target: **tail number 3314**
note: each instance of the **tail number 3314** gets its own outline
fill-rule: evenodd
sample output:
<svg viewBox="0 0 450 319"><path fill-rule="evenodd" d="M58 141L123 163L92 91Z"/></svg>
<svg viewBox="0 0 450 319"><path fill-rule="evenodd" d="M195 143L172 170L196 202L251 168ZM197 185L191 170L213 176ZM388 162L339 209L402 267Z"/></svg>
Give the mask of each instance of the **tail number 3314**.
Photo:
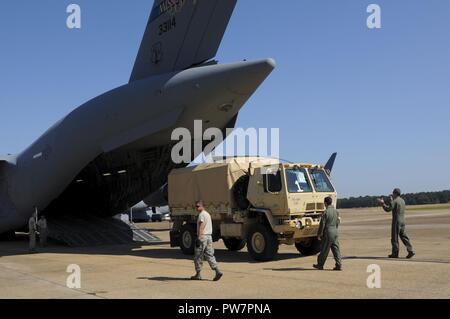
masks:
<svg viewBox="0 0 450 319"><path fill-rule="evenodd" d="M172 19L167 20L161 24L159 26L159 34L160 36L176 28L176 18L174 17L170 18Z"/></svg>

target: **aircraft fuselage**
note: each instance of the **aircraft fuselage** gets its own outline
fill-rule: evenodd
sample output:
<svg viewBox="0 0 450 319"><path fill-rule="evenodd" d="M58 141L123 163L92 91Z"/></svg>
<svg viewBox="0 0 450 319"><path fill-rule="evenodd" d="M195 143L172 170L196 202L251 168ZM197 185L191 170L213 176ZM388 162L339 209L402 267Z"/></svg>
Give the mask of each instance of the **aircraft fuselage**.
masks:
<svg viewBox="0 0 450 319"><path fill-rule="evenodd" d="M135 204L151 192L162 186L170 169L176 166L170 159L171 133L176 127L184 127L193 132L194 120L204 120L204 130L210 127L225 128L236 116L243 105L275 67L272 59L253 62L241 62L223 65L208 65L148 78L130 83L103 94L77 108L47 131L34 143L14 159L7 168L6 196L10 209L0 207L2 219L0 232L11 230L24 225L36 207L41 211L47 210L52 214L63 214L70 210L108 215L114 215ZM220 108L227 103L233 108Z"/></svg>

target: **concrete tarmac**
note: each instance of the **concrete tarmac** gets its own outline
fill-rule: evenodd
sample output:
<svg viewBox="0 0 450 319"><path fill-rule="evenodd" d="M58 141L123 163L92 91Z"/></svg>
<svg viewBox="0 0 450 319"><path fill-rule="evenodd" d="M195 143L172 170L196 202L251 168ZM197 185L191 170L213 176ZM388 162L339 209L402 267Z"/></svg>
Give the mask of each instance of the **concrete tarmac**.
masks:
<svg viewBox="0 0 450 319"><path fill-rule="evenodd" d="M302 257L293 246L282 245L276 260L264 263L255 262L250 259L245 248L240 252L228 252L221 241L215 243L216 257L225 276L218 282L211 281L214 275L205 262L204 281L194 282L187 279L194 273L192 257L183 255L178 248L169 248L168 223L156 223L142 224L142 227L151 228L164 242L151 245L130 245L84 248L71 248L52 243L35 254L29 254L27 237L23 235L12 242L0 242L0 298L217 298L275 298L279 299L292 298L450 298L450 208L430 209L407 211L407 230L417 255L411 260L402 259L394 260L386 258L390 251L390 215L379 209L341 210L342 223L340 234L344 271L340 272L331 271L334 265L331 253L324 271L313 270L312 264L316 262L316 257ZM67 288L67 267L72 264L79 265L81 270L81 289ZM381 270L381 288L368 289L367 285L368 265L377 264ZM407 253L402 245L401 257Z"/></svg>

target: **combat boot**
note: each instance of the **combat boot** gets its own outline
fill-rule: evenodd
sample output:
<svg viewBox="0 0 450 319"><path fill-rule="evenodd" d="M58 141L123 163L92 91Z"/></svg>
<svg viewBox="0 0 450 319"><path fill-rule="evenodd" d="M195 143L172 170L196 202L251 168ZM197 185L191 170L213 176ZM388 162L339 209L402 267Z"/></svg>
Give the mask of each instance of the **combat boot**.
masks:
<svg viewBox="0 0 450 319"><path fill-rule="evenodd" d="M408 259L413 258L411 257L415 256L415 253L412 251L407 253L409 254L405 257Z"/></svg>
<svg viewBox="0 0 450 319"><path fill-rule="evenodd" d="M216 274L213 280L214 281L219 281L223 275L223 273L222 273L218 270L216 270Z"/></svg>
<svg viewBox="0 0 450 319"><path fill-rule="evenodd" d="M319 270L323 270L323 266L317 265L319 264L314 264L313 266L314 268Z"/></svg>
<svg viewBox="0 0 450 319"><path fill-rule="evenodd" d="M189 279L194 280L202 280L202 278L200 272L199 272L197 273L195 273L197 274L193 276Z"/></svg>

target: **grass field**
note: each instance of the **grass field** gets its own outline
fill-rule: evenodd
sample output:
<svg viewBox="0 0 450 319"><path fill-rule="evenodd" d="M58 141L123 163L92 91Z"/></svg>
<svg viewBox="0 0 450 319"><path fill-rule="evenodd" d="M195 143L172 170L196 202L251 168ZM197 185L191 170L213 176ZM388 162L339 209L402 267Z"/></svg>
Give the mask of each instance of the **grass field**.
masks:
<svg viewBox="0 0 450 319"><path fill-rule="evenodd" d="M437 204L423 205L419 205L409 206L408 205L407 210L419 211L420 210L439 210L450 209L450 203L445 203L447 204Z"/></svg>
<svg viewBox="0 0 450 319"><path fill-rule="evenodd" d="M405 208L409 211L423 211L446 210L450 209L450 203L445 203L447 204L436 204L416 205L409 205ZM376 209L381 207L376 206L378 207L358 208L339 208L340 211L347 211L367 209Z"/></svg>

